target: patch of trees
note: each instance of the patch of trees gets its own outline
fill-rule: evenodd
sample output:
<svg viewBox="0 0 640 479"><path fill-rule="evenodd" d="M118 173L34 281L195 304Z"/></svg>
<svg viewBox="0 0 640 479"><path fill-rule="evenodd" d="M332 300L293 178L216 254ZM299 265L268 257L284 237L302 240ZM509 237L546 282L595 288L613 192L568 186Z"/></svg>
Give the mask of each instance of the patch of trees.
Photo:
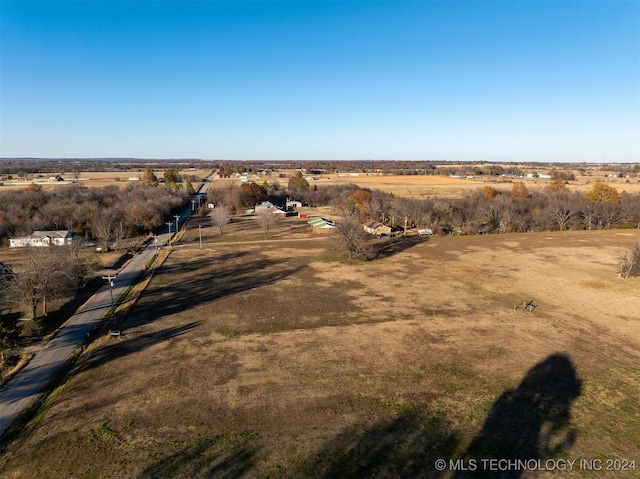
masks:
<svg viewBox="0 0 640 479"><path fill-rule="evenodd" d="M239 186L235 185L229 185L224 188L210 188L207 193L207 201L216 207L223 206L227 208L231 214L235 214L244 210L252 208L257 204L268 199L268 187L263 184L259 185L254 182L246 182Z"/></svg>
<svg viewBox="0 0 640 479"><path fill-rule="evenodd" d="M15 270L10 280L6 281L4 292L7 298L12 302L21 304L28 313L28 319L33 320L40 316L47 316L49 302L65 293L83 285L89 269L87 258L75 247L58 246L54 247L29 247L20 264L20 269ZM42 307L39 315L37 307Z"/></svg>
<svg viewBox="0 0 640 479"><path fill-rule="evenodd" d="M554 186L541 190L529 190L523 182L515 182L510 191L482 188L462 199L435 198L423 200L397 197L380 191L360 188L355 185L339 185L316 187L305 190L288 191L291 197L311 206L332 206L337 214L343 216L357 216L361 221L372 219L394 227L404 226L405 220L409 227L431 228L438 234L468 234L620 228L640 228L640 195L621 192L603 183L596 183L588 193L571 192L561 186Z"/></svg>
<svg viewBox="0 0 640 479"><path fill-rule="evenodd" d="M44 191L40 186L33 184L22 190L9 190L0 192L0 241L8 237L28 235L35 230L58 230L66 229L78 236L97 241L106 246L114 242L117 243L126 237L150 232L163 224L165 220L181 209L189 200L187 191L165 187L140 184L131 184L122 189L115 186L99 188L87 188L76 184Z"/></svg>

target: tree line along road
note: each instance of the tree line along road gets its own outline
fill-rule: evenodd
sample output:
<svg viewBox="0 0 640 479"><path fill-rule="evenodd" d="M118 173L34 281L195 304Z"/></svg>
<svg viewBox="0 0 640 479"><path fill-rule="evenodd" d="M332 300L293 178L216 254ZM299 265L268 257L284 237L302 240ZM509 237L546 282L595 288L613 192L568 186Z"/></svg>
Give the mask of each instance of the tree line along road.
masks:
<svg viewBox="0 0 640 479"><path fill-rule="evenodd" d="M152 240L142 252L134 256L118 273L111 289L107 284L79 309L59 331L54 338L35 354L28 364L6 383L0 390L0 437L4 434L18 417L36 398L39 393L50 381L68 358L100 321L112 306L112 295L115 303L143 271L156 253L156 244ZM165 245L168 241L170 236L168 232L157 235L157 245ZM189 204L180 215L180 223L190 216L193 204ZM212 179L208 179L201 188L199 195L205 195Z"/></svg>

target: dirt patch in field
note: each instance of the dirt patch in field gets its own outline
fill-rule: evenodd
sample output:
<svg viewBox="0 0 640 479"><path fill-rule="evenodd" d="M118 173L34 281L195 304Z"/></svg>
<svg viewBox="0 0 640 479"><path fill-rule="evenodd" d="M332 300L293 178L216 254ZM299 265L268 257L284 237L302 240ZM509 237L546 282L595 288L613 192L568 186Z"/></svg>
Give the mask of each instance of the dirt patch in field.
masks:
<svg viewBox="0 0 640 479"><path fill-rule="evenodd" d="M58 391L36 428L22 443L9 448L1 470L3 477L46 477L72 475L96 477L451 477L451 471L442 474L434 468L436 458L475 458L510 454L498 437L521 443L526 454L572 458L638 458L640 449L639 409L640 282L615 278L618 251L640 240L640 236L599 231L464 237L437 237L388 257L366 263L348 264L330 259L316 243L214 245L176 249L159 270L123 325L123 338L98 341L64 387ZM515 303L532 300L538 307L532 312L514 309ZM559 477L557 473L534 473L521 477ZM486 437L495 450L477 449ZM581 477L576 471L561 477Z"/></svg>

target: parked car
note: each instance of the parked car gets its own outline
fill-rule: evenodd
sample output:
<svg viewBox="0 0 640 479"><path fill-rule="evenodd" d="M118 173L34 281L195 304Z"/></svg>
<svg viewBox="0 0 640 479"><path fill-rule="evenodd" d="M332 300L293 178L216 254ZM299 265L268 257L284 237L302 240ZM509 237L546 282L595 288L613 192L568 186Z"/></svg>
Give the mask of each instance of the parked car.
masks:
<svg viewBox="0 0 640 479"><path fill-rule="evenodd" d="M420 229L418 230L418 234L422 235L426 235L430 236L433 235L433 230L431 229L426 228L424 229Z"/></svg>

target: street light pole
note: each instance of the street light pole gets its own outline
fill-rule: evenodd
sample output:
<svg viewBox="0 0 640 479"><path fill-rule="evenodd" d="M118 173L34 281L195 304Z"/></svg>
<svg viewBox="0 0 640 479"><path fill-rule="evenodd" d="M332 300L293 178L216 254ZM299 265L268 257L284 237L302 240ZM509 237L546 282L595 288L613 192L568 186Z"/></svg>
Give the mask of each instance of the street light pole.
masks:
<svg viewBox="0 0 640 479"><path fill-rule="evenodd" d="M107 280L110 288L111 301L111 305L113 308L114 302L113 292L114 280L116 279L117 275L109 275L105 276L102 276L102 279Z"/></svg>
<svg viewBox="0 0 640 479"><path fill-rule="evenodd" d="M170 250L171 248L171 227L173 223L174 222L166 222L169 228L169 239L168 241L169 245Z"/></svg>

